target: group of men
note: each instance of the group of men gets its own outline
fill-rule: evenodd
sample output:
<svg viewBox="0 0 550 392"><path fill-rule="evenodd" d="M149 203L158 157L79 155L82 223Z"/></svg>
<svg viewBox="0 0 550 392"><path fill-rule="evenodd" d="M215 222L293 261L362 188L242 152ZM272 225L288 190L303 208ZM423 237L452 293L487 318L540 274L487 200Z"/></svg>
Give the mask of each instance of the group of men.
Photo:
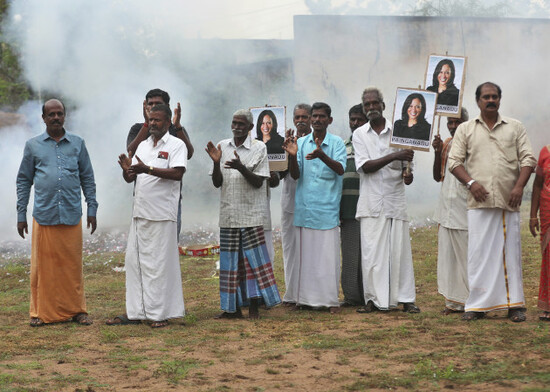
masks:
<svg viewBox="0 0 550 392"><path fill-rule="evenodd" d="M345 305L358 306L358 313L391 310L402 304L404 312L417 313L414 273L404 186L413 183L413 150L390 148L391 125L383 116L385 105L381 91L374 87L363 90L362 103L349 110L351 137L345 141L327 130L332 121L331 108L326 103L298 104L292 113L297 134L288 130L283 146L289 157L288 172L270 174L265 144L249 135L254 125L249 109L235 111L231 123L232 137L205 147L213 165L210 173L213 186L220 189L220 295L221 319L241 318L245 306L251 319L259 318L260 304L268 308L282 303L273 273L270 231L268 187L282 178L282 240L286 290L282 301L288 306L329 309L332 314L340 311L339 292L341 282ZM447 119L451 137L445 142L434 136L434 180L443 182L436 218L439 222L438 289L445 298L445 314L464 311L464 320L480 319L489 311L507 309L511 321L526 320L521 271L521 245L519 235L519 210L523 189L536 163L524 127L517 121L499 115L501 88L490 81L479 86L475 95L481 114L471 121L463 108L462 117ZM179 102L172 118L168 94L158 89L149 91L143 104L144 122L133 126L128 136L127 153L118 157L125 181L134 184L134 205L126 255L126 313L106 321L108 325L133 324L146 320L155 328L167 326L168 320L185 314L177 242L180 228L181 180L194 149L182 124ZM87 225L95 232L97 204L91 163L83 139L64 130L65 106L54 98L43 105L44 133L27 141L17 180L18 233L23 237L27 232L26 211L32 184L35 188L31 264L31 327L71 319L86 326L92 323L86 311L82 274L81 188L87 201Z"/></svg>

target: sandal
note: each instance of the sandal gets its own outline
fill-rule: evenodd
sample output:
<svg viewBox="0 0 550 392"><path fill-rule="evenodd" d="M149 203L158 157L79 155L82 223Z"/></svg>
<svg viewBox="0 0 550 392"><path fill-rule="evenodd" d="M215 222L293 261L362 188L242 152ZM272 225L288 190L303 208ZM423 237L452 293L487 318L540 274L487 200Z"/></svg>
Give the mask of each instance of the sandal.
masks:
<svg viewBox="0 0 550 392"><path fill-rule="evenodd" d="M79 313L72 318L72 321L78 323L79 325L83 325L87 326L93 324L93 320L85 313Z"/></svg>
<svg viewBox="0 0 550 392"><path fill-rule="evenodd" d="M329 310L330 314L337 314L341 312L342 308L338 306L333 306L335 307L329 307Z"/></svg>
<svg viewBox="0 0 550 392"><path fill-rule="evenodd" d="M233 313L225 312L223 312L213 317L216 319L239 319L243 318L243 316L241 311L240 309Z"/></svg>
<svg viewBox="0 0 550 392"><path fill-rule="evenodd" d="M516 308L514 309L509 309L508 314L508 318L513 322L522 322L526 321L526 314L523 308Z"/></svg>
<svg viewBox="0 0 550 392"><path fill-rule="evenodd" d="M550 321L550 312L546 311L544 312L539 316L539 320L542 321Z"/></svg>
<svg viewBox="0 0 550 392"><path fill-rule="evenodd" d="M441 314L446 316L450 314L457 313L463 313L463 311L453 309L449 308L446 307L445 309L441 311Z"/></svg>
<svg viewBox="0 0 550 392"><path fill-rule="evenodd" d="M415 303L404 303L403 306L403 312L412 313L419 313L421 312L418 306L415 305Z"/></svg>
<svg viewBox="0 0 550 392"><path fill-rule="evenodd" d="M371 301L369 300L366 305L357 309L356 310L357 313L371 313L375 311L380 310L374 305L373 301Z"/></svg>
<svg viewBox="0 0 550 392"><path fill-rule="evenodd" d="M469 312L465 312L462 316L462 320L467 321L471 321L484 318L486 314L484 312L480 312L468 311Z"/></svg>
<svg viewBox="0 0 550 392"><path fill-rule="evenodd" d="M125 314L114 317L113 319L109 319L105 321L105 324L110 326L117 325L130 325L139 324L142 322L139 320L132 320L128 318L126 314Z"/></svg>
<svg viewBox="0 0 550 392"><path fill-rule="evenodd" d="M167 320L163 320L161 321L153 321L150 326L152 327L150 328L162 328L168 326L168 322Z"/></svg>
<svg viewBox="0 0 550 392"><path fill-rule="evenodd" d="M45 322L41 319L37 317L32 317L30 321L30 326L33 327L39 327L45 325Z"/></svg>

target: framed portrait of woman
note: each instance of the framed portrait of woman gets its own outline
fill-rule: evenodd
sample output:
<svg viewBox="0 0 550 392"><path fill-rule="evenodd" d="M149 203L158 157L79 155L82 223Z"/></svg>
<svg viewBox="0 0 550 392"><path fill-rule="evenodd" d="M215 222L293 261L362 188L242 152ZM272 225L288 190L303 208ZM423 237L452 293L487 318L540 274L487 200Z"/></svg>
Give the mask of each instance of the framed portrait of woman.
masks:
<svg viewBox="0 0 550 392"><path fill-rule="evenodd" d="M433 92L425 90L404 88L397 88L392 122L393 126L390 147L406 148L424 151L429 151L431 143L432 130L434 122L437 94Z"/></svg>
<svg viewBox="0 0 550 392"><path fill-rule="evenodd" d="M436 115L452 117L461 117L462 96L465 82L465 73L467 57L441 55L431 54L428 59L425 82L425 86L426 90L434 92L438 94L436 109Z"/></svg>
<svg viewBox="0 0 550 392"><path fill-rule="evenodd" d="M282 147L284 142L286 126L286 106L265 106L263 107L257 107L249 108L253 116L254 127L251 131L252 138L259 140L266 144L270 170L277 171L286 170L287 166L287 158L286 153Z"/></svg>

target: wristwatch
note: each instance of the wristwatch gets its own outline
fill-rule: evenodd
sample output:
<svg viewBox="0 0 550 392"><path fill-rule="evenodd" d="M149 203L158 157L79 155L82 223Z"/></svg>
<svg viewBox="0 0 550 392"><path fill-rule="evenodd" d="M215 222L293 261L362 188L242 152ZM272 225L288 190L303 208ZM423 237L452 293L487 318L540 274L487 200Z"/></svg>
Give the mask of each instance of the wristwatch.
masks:
<svg viewBox="0 0 550 392"><path fill-rule="evenodd" d="M472 179L466 183L466 186L468 190L472 187L471 186L477 181L474 179Z"/></svg>

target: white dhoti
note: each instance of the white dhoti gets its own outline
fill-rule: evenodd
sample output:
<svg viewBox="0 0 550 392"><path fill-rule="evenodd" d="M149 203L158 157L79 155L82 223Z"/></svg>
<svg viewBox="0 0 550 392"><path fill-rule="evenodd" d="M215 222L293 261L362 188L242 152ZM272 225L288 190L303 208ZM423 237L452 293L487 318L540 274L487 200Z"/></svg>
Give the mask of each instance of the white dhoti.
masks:
<svg viewBox="0 0 550 392"><path fill-rule="evenodd" d="M365 217L360 219L361 227L361 246L363 283L365 303L372 301L377 308L384 310L396 307L400 303L415 303L415 283L409 232L409 224L405 221L381 216L379 217Z"/></svg>
<svg viewBox="0 0 550 392"><path fill-rule="evenodd" d="M463 310L469 293L468 286L467 264L468 254L468 230L463 230L449 229L440 225L438 235L438 253L437 270L438 292L445 297L447 307L454 310Z"/></svg>
<svg viewBox="0 0 550 392"><path fill-rule="evenodd" d="M128 243L125 260L126 278L126 307L128 318L132 320L145 320L158 321L183 317L185 313L177 241L177 223L173 221L154 221L138 218L133 218L128 238Z"/></svg>
<svg viewBox="0 0 550 392"><path fill-rule="evenodd" d="M470 291L465 307L465 311L485 312L494 310L524 307L525 303L523 288L520 228L520 212L511 212L496 208L494 209L474 209L468 210L468 222L469 226L468 243L468 280Z"/></svg>
<svg viewBox="0 0 550 392"><path fill-rule="evenodd" d="M300 244L300 230L294 224L294 213L282 211L281 219L282 233L282 247L284 267L284 273L286 289L283 300L284 302L297 303L298 293L299 270Z"/></svg>
<svg viewBox="0 0 550 392"><path fill-rule="evenodd" d="M339 227L327 230L318 230L301 227L296 227L300 237L300 247L299 272L297 304L315 307L335 307L339 306L339 300L340 256Z"/></svg>
<svg viewBox="0 0 550 392"><path fill-rule="evenodd" d="M272 265L273 266L275 254L273 240L273 234L271 228L267 229L264 226L264 234L265 242L269 257L270 261Z"/></svg>

